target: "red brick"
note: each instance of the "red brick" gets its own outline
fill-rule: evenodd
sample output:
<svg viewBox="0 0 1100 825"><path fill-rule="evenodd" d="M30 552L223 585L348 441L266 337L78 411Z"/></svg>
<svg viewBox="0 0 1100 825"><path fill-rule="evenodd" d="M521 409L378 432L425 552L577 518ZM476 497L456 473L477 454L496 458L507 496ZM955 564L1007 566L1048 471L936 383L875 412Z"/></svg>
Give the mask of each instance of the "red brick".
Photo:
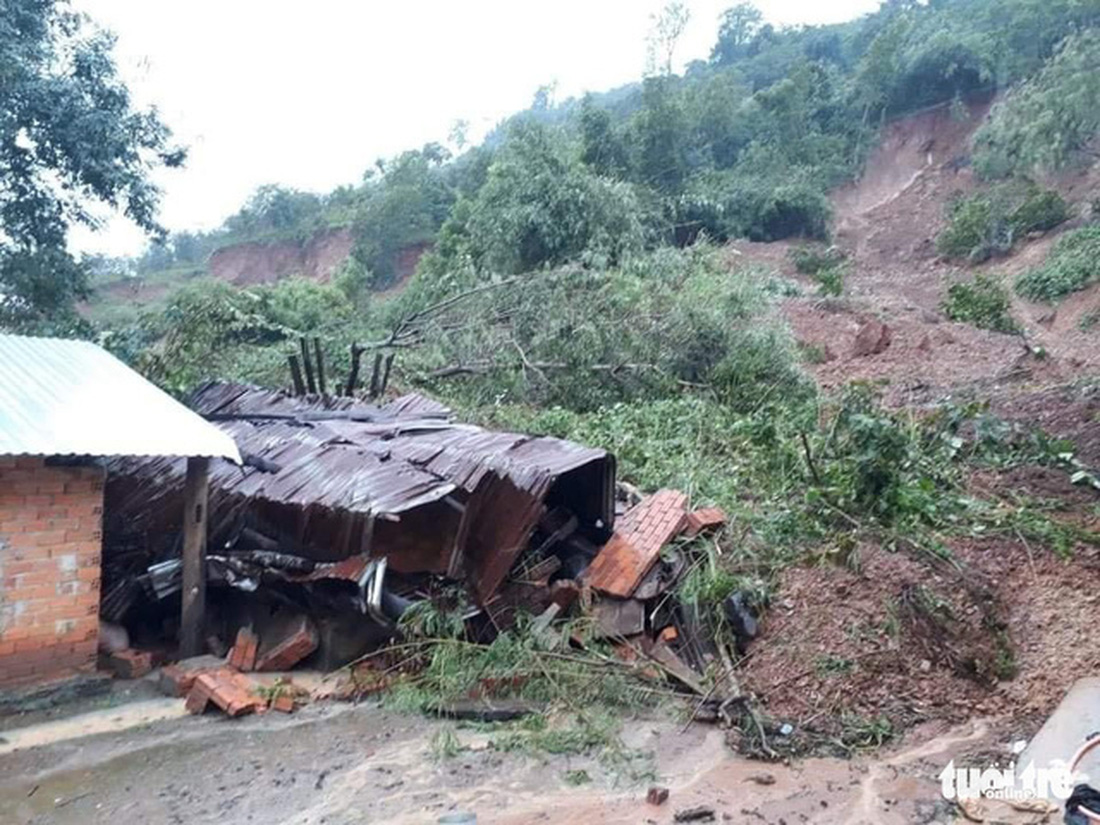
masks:
<svg viewBox="0 0 1100 825"><path fill-rule="evenodd" d="M585 583L608 594L624 597L629 597L655 562L661 548L681 531L686 515L686 497L682 492L663 490L645 498L624 516L611 540L603 547L584 574L583 579Z"/></svg>
<svg viewBox="0 0 1100 825"><path fill-rule="evenodd" d="M703 531L720 527L726 523L727 519L725 512L718 508L704 508L688 513L687 517L685 534L691 538Z"/></svg>
<svg viewBox="0 0 1100 825"><path fill-rule="evenodd" d="M303 659L315 651L318 645L317 634L308 618L302 617L282 640L261 655L256 664L256 671L284 671L292 668Z"/></svg>
<svg viewBox="0 0 1100 825"><path fill-rule="evenodd" d="M285 693L280 693L273 698L270 703L271 709L285 713L291 713L295 710L295 705L293 697Z"/></svg>
<svg viewBox="0 0 1100 825"><path fill-rule="evenodd" d="M196 679L187 700L187 709L193 713L202 712L208 702L212 702L232 717L266 709L266 704L254 691L251 681L246 677L228 667L200 674Z"/></svg>
<svg viewBox="0 0 1100 825"><path fill-rule="evenodd" d="M136 679L146 675L153 669L152 653L128 649L109 653L101 653L99 657L99 665L101 669L110 670L117 678L130 679Z"/></svg>
<svg viewBox="0 0 1100 825"><path fill-rule="evenodd" d="M229 664L241 671L255 671L259 645L259 639L250 628L241 628L238 632L234 645L229 654Z"/></svg>

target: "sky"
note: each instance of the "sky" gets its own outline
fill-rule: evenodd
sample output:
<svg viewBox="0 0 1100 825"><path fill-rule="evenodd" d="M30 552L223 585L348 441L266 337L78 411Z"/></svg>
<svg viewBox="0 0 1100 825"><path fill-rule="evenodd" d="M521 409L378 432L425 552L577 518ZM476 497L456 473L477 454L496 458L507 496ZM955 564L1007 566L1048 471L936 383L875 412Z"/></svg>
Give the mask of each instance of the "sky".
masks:
<svg viewBox="0 0 1100 825"><path fill-rule="evenodd" d="M139 106L155 106L190 154L184 169L160 171L155 178L164 191L160 220L170 231L212 229L237 210L256 187L269 182L319 192L357 181L373 161L434 140L445 142L456 120L468 121L470 137L477 139L507 115L527 107L539 86L555 84L557 100L638 80L645 66L646 38L662 0L404 0L390 3L379 0L197 0L169 4L147 0L73 0L73 5L116 34L119 71ZM758 0L757 5L772 24L823 23L847 20L877 8L879 0ZM679 64L706 57L715 39L719 14L735 0L685 0L692 16L675 55ZM146 242L140 231L116 217L98 231L74 230L70 244L79 251L119 255L139 253Z"/></svg>

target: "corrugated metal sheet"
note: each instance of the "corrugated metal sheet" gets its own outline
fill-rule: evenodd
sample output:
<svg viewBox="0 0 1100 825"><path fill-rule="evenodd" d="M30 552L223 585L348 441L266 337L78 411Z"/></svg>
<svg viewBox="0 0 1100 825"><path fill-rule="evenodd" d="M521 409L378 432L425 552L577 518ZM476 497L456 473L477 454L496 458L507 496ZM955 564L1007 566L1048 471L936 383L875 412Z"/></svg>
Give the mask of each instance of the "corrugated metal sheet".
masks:
<svg viewBox="0 0 1100 825"><path fill-rule="evenodd" d="M101 348L89 342L0 334L0 455L177 456L225 457L239 462L239 453L232 438L150 383Z"/></svg>
<svg viewBox="0 0 1100 825"><path fill-rule="evenodd" d="M289 396L282 392L231 384L212 384L199 389L190 403L239 444L245 467L214 466L211 476L211 545L230 542L241 519L262 525L296 545L291 550L319 561L335 561L360 553L387 557L396 572L438 572L469 577L479 599L485 601L498 589L548 504L568 507L583 523L609 529L613 518L614 458L606 452L557 439L496 432L451 421L448 408L422 396L408 395L380 406L346 399ZM172 546L155 538L176 528L184 462L161 459L122 458L111 462L108 480L108 544ZM568 484L554 486L568 475Z"/></svg>

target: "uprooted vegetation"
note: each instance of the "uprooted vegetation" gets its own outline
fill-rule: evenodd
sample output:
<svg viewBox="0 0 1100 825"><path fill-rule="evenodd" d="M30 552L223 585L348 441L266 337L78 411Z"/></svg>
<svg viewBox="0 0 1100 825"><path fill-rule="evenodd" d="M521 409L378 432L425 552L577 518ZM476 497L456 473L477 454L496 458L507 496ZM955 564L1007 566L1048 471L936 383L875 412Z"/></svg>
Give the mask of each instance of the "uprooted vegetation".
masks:
<svg viewBox="0 0 1100 825"><path fill-rule="evenodd" d="M972 324L980 328L1009 334L1020 332L1020 324L1011 316L1011 299L1007 289L988 275L978 274L971 283L954 284L949 288L942 307L945 315L952 320Z"/></svg>

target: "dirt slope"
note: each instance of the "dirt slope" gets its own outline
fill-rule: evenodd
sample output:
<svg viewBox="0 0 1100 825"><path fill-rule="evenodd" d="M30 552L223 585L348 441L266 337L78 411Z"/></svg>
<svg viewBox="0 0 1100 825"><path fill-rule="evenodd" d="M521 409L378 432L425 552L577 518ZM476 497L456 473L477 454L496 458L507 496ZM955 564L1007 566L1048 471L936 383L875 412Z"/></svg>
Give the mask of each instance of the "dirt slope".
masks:
<svg viewBox="0 0 1100 825"><path fill-rule="evenodd" d="M1023 384L1066 382L1100 366L1098 334L1079 331L1079 318L1100 306L1100 286L1071 297L1056 308L1015 300L1014 313L1026 328L1026 336L1005 335L947 321L939 309L949 286L973 278L973 269L938 258L933 240L943 226L945 209L952 198L979 186L969 165L969 139L988 113L991 101L972 102L967 118L955 117L945 105L890 123L860 179L834 193L835 243L849 254L851 263L842 299L813 298L818 288L810 279L797 275L786 257L792 244L734 244L738 260L768 264L805 285L805 296L786 301L784 312L800 341L817 349L823 360L811 368L822 386L835 387L857 379L884 382L888 400L897 403L923 403L974 384L987 392ZM1043 260L1058 231L1020 244L1011 257L991 262L979 268L1010 285L1017 274ZM1092 170L1044 182L1059 189L1081 214L1100 187L1100 175ZM867 319L883 320L891 329L891 345L880 353L859 357L852 352L855 337ZM1036 347L1044 349L1048 357L1039 360L1031 354Z"/></svg>
<svg viewBox="0 0 1100 825"><path fill-rule="evenodd" d="M1078 546L1069 560L1022 538L949 539L951 554L965 565L972 592L918 557L872 545L856 548L857 561L846 565L823 558L818 565L788 569L745 672L745 685L765 702L769 712L802 728L830 733L844 714L906 726L925 720L958 721L980 715L1007 715L1027 730L1039 724L1077 677L1096 672L1100 659L1092 642L1100 569L1096 548ZM861 179L835 193L836 242L851 258L842 298L817 298L817 284L795 272L787 256L794 243L733 245L731 260L761 263L801 283L803 295L785 300L782 310L798 338L818 355L808 367L821 385L831 389L859 379L879 382L889 404L918 407L948 398L989 399L998 414L1076 441L1080 460L1100 467L1100 394L1088 386L1100 373L1100 332L1082 332L1077 326L1082 315L1100 306L1100 286L1074 295L1055 308L1016 300L1012 312L1026 328L1026 335L1005 335L946 320L939 309L949 285L974 277L972 269L939 259L933 245L951 198L978 187L968 161L970 137L989 111L989 100L970 105L968 119L955 119L944 106L889 124ZM1035 469L973 480L984 493L1056 501L1066 517L1098 530L1100 497L1091 489L1071 486L1064 471ZM925 589L952 605L976 646L954 651L919 635L919 617L906 616L906 605ZM995 667L997 642L980 621L985 598L993 604L1015 657L1016 678L974 678L960 662ZM979 268L1009 285L1019 273L1043 260L1058 232L1023 242L1010 256ZM1100 187L1100 176L1093 171L1048 180L1083 214ZM891 331L888 347L858 356L854 343L866 323L883 321Z"/></svg>

